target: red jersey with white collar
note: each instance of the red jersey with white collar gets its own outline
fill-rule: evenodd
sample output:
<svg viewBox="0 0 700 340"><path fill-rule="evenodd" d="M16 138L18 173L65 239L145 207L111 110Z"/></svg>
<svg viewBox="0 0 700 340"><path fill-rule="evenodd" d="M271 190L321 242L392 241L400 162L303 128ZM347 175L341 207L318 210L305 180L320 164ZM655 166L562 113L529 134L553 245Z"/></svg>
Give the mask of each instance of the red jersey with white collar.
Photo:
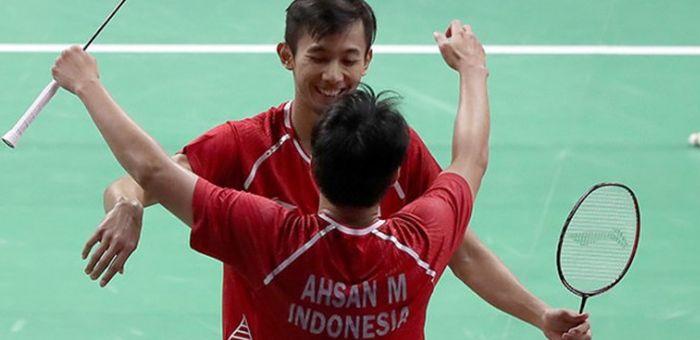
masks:
<svg viewBox="0 0 700 340"><path fill-rule="evenodd" d="M217 187L202 179L197 182L193 199L193 225L190 244L194 249L229 264L249 290L251 302L258 308L250 314L256 317L255 327L234 330L230 338L280 339L423 339L426 308L434 287L448 263L454 250L461 242L471 213L473 202L468 185L462 177L453 173L443 173L425 194L385 220L379 220L371 225L359 228L342 225L324 213L304 215L298 209L289 210L266 198L236 190Z"/></svg>
<svg viewBox="0 0 700 340"><path fill-rule="evenodd" d="M187 157L193 172L217 186L244 191L268 198L289 209L297 208L303 213L315 213L318 208L318 190L313 179L310 164L310 156L305 153L297 139L291 121L291 101L250 118L239 121L227 122L207 132L181 150ZM385 217L393 213L425 192L441 170L415 131L409 130L410 141L406 158L401 167L400 178L387 192L381 203L381 214ZM255 330L257 323L249 288L230 265L224 264L223 291L223 334L225 340L240 331ZM247 256L255 257L255 251Z"/></svg>

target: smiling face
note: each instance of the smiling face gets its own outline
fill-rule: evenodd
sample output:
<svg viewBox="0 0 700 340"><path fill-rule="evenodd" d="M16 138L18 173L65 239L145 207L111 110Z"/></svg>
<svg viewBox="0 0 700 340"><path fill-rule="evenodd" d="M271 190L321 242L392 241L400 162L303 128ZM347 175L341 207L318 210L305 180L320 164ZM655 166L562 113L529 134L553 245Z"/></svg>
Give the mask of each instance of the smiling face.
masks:
<svg viewBox="0 0 700 340"><path fill-rule="evenodd" d="M361 21L357 21L342 32L320 37L316 40L307 32L301 35L297 42L296 51L292 51L288 44L283 43L278 46L278 51L283 64L293 72L295 84L295 105L298 109L300 114L308 113L319 115L323 113L327 107L341 95L356 88L367 70L373 54L368 48L363 26Z"/></svg>

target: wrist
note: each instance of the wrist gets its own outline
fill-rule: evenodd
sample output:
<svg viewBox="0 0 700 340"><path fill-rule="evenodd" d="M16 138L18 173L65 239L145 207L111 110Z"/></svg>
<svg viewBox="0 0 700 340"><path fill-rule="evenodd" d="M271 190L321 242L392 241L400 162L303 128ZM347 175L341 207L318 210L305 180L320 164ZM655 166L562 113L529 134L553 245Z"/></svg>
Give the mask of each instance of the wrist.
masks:
<svg viewBox="0 0 700 340"><path fill-rule="evenodd" d="M139 201L135 199L129 199L125 197L121 196L116 201L113 209L119 209L129 211L133 215L142 215L143 211L143 204Z"/></svg>
<svg viewBox="0 0 700 340"><path fill-rule="evenodd" d="M469 66L459 70L460 79L464 82L485 82L489 76L489 72L486 66Z"/></svg>
<svg viewBox="0 0 700 340"><path fill-rule="evenodd" d="M546 305L543 304L539 306L538 311L539 316L536 320L536 322L532 324L541 330L541 331L545 332L547 323L548 313L550 309L550 307Z"/></svg>
<svg viewBox="0 0 700 340"><path fill-rule="evenodd" d="M99 79L91 79L83 82L77 85L74 90L77 97L83 100L87 97L94 91L100 89L102 85Z"/></svg>

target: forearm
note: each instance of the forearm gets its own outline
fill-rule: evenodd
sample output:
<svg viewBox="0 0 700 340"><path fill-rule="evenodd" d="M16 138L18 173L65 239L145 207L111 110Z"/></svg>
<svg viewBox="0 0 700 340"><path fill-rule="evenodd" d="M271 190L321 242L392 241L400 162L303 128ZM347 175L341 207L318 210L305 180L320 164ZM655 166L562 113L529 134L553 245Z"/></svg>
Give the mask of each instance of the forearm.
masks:
<svg viewBox="0 0 700 340"><path fill-rule="evenodd" d="M467 72L460 72L459 103L454 128L452 150L452 157L453 163L463 158L468 163L485 169L488 159L488 143L490 127L490 117L487 88L487 81L488 73L485 69L472 69Z"/></svg>
<svg viewBox="0 0 700 340"><path fill-rule="evenodd" d="M134 122L128 116L116 103L99 81L94 81L78 89L76 93L84 104L103 137L112 151L117 160L143 191L148 193L187 224L191 225L192 220L191 201L197 177L176 164L155 141ZM125 193L137 196L134 192ZM115 202L120 200L117 196Z"/></svg>
<svg viewBox="0 0 700 340"><path fill-rule="evenodd" d="M462 246L453 256L450 266L456 276L487 302L499 309L522 320L542 329L542 318L548 307L545 303L528 291L509 270L498 257L494 254L479 241L475 234L469 231Z"/></svg>
<svg viewBox="0 0 700 340"><path fill-rule="evenodd" d="M154 196L148 192L143 190L139 184L134 179L127 175L118 179L109 185L105 191L103 197L103 201L105 212L109 211L115 206L117 202L126 201L136 204L142 207L147 207L159 202ZM186 155L178 153L170 158L178 165L182 168L190 172L192 171L189 161Z"/></svg>
<svg viewBox="0 0 700 340"><path fill-rule="evenodd" d="M103 196L103 204L105 212L111 211L118 202L124 201L128 201L145 207L154 204L155 200L148 200L144 191L130 176L125 176L118 179L109 185L105 190Z"/></svg>
<svg viewBox="0 0 700 340"><path fill-rule="evenodd" d="M143 188L155 174L172 164L167 155L158 144L135 123L128 116L115 102L100 82L94 82L81 88L77 94L87 109L91 117L117 160L127 172Z"/></svg>

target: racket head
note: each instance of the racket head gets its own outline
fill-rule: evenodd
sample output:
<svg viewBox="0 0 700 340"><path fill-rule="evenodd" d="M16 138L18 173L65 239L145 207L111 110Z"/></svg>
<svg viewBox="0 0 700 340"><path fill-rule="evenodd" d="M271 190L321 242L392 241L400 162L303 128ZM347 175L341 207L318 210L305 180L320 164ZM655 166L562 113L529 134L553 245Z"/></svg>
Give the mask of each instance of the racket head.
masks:
<svg viewBox="0 0 700 340"><path fill-rule="evenodd" d="M569 214L562 229L557 249L557 268L560 279L566 288L575 294L585 298L603 293L619 283L629 269L635 256L639 242L640 228L640 213L637 199L633 191L622 183L600 183L593 186L580 197Z"/></svg>

